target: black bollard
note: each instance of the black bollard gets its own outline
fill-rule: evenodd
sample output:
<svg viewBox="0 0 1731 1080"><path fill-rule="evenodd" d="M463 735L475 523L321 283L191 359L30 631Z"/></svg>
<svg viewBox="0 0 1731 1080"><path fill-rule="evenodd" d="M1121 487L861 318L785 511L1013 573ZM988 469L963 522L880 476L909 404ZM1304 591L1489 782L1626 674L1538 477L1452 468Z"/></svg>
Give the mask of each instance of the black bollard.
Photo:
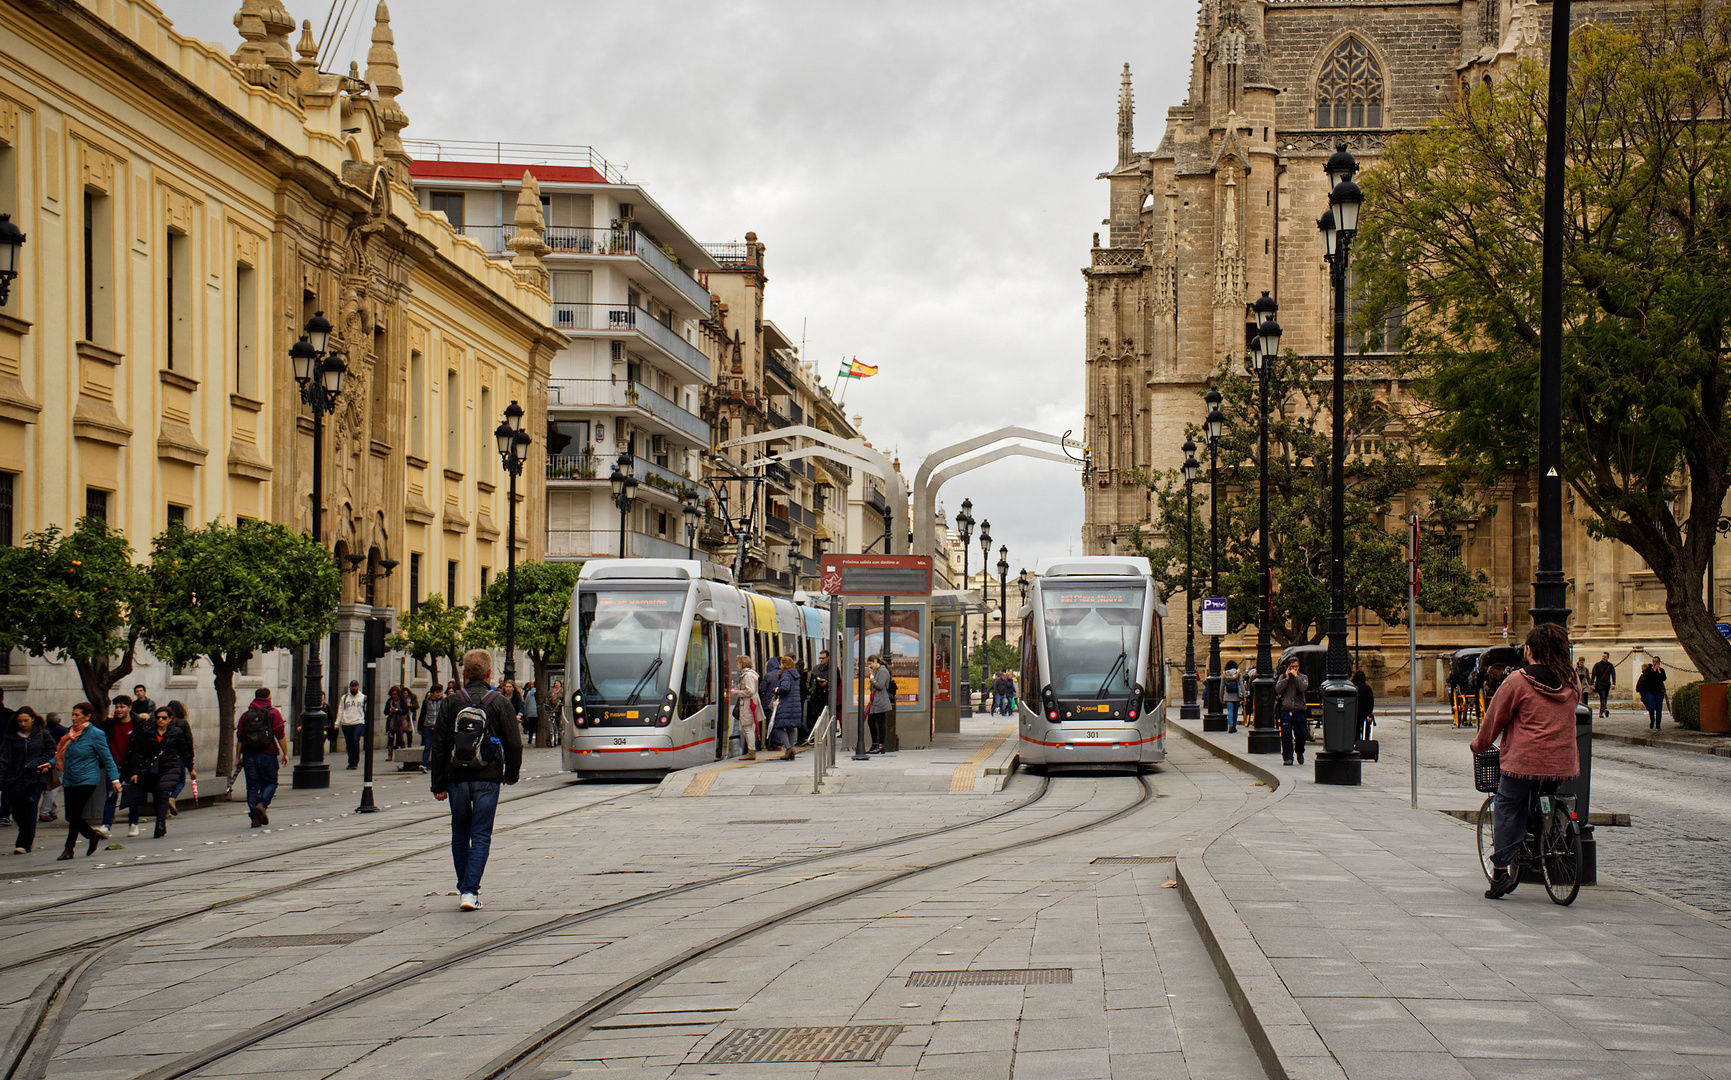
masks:
<svg viewBox="0 0 1731 1080"><path fill-rule="evenodd" d="M1596 843L1593 826L1590 822L1590 804L1593 716L1591 708L1585 702L1578 704L1576 712L1576 736L1581 770L1577 777L1559 785L1559 792L1576 795L1576 809L1581 828L1581 885L1596 885Z"/></svg>

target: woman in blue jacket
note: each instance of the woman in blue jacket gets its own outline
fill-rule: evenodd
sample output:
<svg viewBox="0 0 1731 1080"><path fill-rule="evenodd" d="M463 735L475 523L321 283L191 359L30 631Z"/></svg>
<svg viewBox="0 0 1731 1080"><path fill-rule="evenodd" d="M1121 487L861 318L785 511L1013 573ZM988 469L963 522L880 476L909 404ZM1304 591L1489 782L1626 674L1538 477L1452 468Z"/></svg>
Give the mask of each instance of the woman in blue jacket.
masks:
<svg viewBox="0 0 1731 1080"><path fill-rule="evenodd" d="M56 757L62 772L68 830L67 844L58 860L72 859L77 838L82 834L88 838L86 856L93 854L103 837L83 816L91 796L101 786L108 784L118 793L121 787L118 770L104 733L93 725L94 708L89 702L80 702L72 707L72 728L59 744Z"/></svg>

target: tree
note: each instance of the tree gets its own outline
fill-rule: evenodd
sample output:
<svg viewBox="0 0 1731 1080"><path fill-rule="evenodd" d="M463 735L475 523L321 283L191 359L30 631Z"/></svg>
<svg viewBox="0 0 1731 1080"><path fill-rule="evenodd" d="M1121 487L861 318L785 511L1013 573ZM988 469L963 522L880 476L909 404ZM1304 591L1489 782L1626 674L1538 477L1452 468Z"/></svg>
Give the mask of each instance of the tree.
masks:
<svg viewBox="0 0 1731 1080"><path fill-rule="evenodd" d="M1591 23L1573 34L1568 98L1562 400L1565 480L1590 514L1588 530L1632 547L1666 588L1666 612L1684 650L1706 679L1731 679L1731 646L1716 631L1701 586L1728 486L1727 418L1731 387L1725 356L1731 297L1725 272L1731 249L1731 32L1731 10L1690 0L1621 28ZM1448 480L1467 492L1536 469L1537 439L1542 169L1545 141L1546 73L1526 64L1492 91L1482 88L1427 130L1393 139L1383 160L1362 178L1366 193L1356 265L1365 313L1406 312L1402 342L1423 407L1417 418L1426 441L1449 461Z"/></svg>
<svg viewBox="0 0 1731 1080"><path fill-rule="evenodd" d="M278 524L244 520L233 526L214 521L201 529L173 527L155 538L138 606L144 640L159 657L180 665L208 657L212 665L219 717L217 770L222 776L232 772L235 710L234 674L256 653L291 647L326 634L333 626L340 589L339 570L329 551L316 541Z"/></svg>
<svg viewBox="0 0 1731 1080"><path fill-rule="evenodd" d="M386 647L406 654L427 670L433 683L440 683L438 664L441 659L448 660L454 678L459 675L464 629L470 609L463 606L447 606L442 595L435 593L430 595L413 610L398 619L398 632L386 639Z"/></svg>
<svg viewBox="0 0 1731 1080"><path fill-rule="evenodd" d="M554 702L550 699L547 672L548 661L563 658L566 649L569 605L582 563L565 561L548 563L528 562L516 566L515 644L529 656L539 707L537 739L544 746L550 730L550 718ZM508 575L495 576L477 601L465 640L473 648L496 648L504 645L507 602Z"/></svg>
<svg viewBox="0 0 1731 1080"><path fill-rule="evenodd" d="M1331 442L1326 405L1333 391L1319 361L1289 352L1271 363L1269 390L1270 565L1274 580L1271 639L1280 645L1311 643L1324 637L1331 598ZM1386 409L1363 383L1349 383L1345 424L1349 450L1345 466L1346 609L1365 608L1390 624L1401 619L1406 609L1405 526L1394 525L1395 502L1424 483L1423 468ZM1223 368L1215 374L1226 422L1219 445L1220 517L1220 593L1228 599L1228 623L1231 633L1255 622L1260 601L1259 550L1258 388L1255 380ZM1183 481L1176 471L1157 477L1139 477L1152 492L1154 537L1132 530L1132 548L1149 559L1165 596L1183 591L1190 526ZM1472 616L1489 590L1485 575L1471 573L1460 559L1458 542L1421 546L1421 609L1449 616ZM1195 487L1194 596L1207 594L1210 551L1206 441L1197 452L1203 468ZM1435 498L1423 512L1437 530L1448 531L1462 511L1457 500Z"/></svg>
<svg viewBox="0 0 1731 1080"><path fill-rule="evenodd" d="M1019 671L1021 662L1020 655L1015 647L1007 643L1001 637L995 636L982 648L976 646L969 661L971 686L981 690L988 689L991 680L987 674L1005 670Z"/></svg>
<svg viewBox="0 0 1731 1080"><path fill-rule="evenodd" d="M26 649L32 656L60 653L74 661L85 696L103 715L110 690L132 672L139 627L132 614L142 578L125 537L100 518L85 517L66 535L56 525L27 535L22 546L0 548L0 647Z"/></svg>

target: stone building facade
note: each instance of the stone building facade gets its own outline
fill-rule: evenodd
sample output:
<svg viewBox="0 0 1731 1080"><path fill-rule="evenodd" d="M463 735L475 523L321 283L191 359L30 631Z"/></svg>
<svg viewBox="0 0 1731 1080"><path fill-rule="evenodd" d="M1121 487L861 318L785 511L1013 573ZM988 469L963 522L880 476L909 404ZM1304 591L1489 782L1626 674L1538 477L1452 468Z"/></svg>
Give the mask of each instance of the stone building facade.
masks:
<svg viewBox="0 0 1731 1080"><path fill-rule="evenodd" d="M1115 165L1101 176L1108 185L1107 233L1095 235L1085 279L1086 425L1097 469L1085 500L1083 539L1087 553L1108 553L1150 515L1148 495L1133 475L1177 468L1186 424L1200 424L1210 375L1222 364L1243 369L1246 305L1266 290L1278 301L1284 349L1332 357L1332 290L1316 221L1328 207L1324 161L1337 143L1346 143L1362 167L1373 166L1392 134L1423 127L1481 81L1499 79L1522 58L1544 62L1549 7L1529 0L1402 0L1201 0L1186 101L1169 109L1155 150L1136 150L1130 64L1122 70ZM1565 558L1576 639L1583 653L1612 652L1626 690L1647 654L1686 666L1663 611L1663 589L1632 550L1591 538L1573 515L1573 496L1565 496ZM1527 477L1512 477L1491 494L1498 512L1467 525L1464 553L1469 565L1490 575L1493 593L1475 619L1420 618L1421 688L1435 690L1441 652L1502 640L1505 617L1514 635L1527 618L1536 553L1533 518L1536 489ZM1384 688L1404 690L1407 631L1354 612L1352 634L1370 674L1385 673ZM1384 355L1350 356L1348 378L1369 382L1398 419L1403 388ZM1622 20L1649 6L1644 0L1576 3L1573 23ZM1227 641L1227 652L1241 657L1254 646L1254 632ZM1184 608L1179 597L1167 640L1182 640Z"/></svg>

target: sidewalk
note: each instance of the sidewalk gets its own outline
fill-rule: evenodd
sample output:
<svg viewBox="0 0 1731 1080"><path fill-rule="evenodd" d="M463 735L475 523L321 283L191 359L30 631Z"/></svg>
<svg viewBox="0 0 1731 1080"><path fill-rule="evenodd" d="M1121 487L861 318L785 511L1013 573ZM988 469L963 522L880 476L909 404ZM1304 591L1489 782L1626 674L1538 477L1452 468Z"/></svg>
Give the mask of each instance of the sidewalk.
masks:
<svg viewBox="0 0 1731 1080"><path fill-rule="evenodd" d="M1486 901L1471 829L1439 812L1409 809L1404 776L1384 776L1367 767L1365 787L1315 786L1312 771L1246 756L1243 735L1189 733L1174 721L1169 727L1278 785L1271 805L1212 841L1180 853L1177 866L1184 897L1271 1078L1448 1079L1528 1077L1731 1078L1731 922L1618 882L1584 888L1572 908L1553 906L1537 883L1526 883L1504 901Z"/></svg>
<svg viewBox="0 0 1731 1080"><path fill-rule="evenodd" d="M854 761L850 745L838 748L835 765L821 785L821 794L992 794L1002 789L1019 761L1019 745L1014 718L979 716L961 721L961 732L954 734L939 733L930 747L869 756L866 761ZM814 785L813 749L803 748L792 762L782 759L778 750L760 750L757 761L747 762L734 758L669 774L655 793L657 797L812 794Z"/></svg>

